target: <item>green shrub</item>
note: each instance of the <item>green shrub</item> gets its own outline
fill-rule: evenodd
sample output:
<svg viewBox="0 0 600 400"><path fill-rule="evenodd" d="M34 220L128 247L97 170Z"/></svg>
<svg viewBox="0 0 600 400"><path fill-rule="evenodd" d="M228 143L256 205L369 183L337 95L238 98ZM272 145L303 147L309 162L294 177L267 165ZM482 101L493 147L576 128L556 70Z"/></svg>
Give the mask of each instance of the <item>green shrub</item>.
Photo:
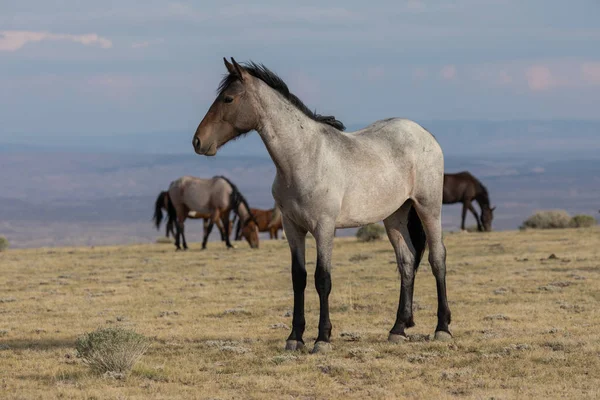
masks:
<svg viewBox="0 0 600 400"><path fill-rule="evenodd" d="M595 226L597 224L597 220L592 216L588 215L576 215L571 219L570 224L570 226L576 228L582 228Z"/></svg>
<svg viewBox="0 0 600 400"><path fill-rule="evenodd" d="M543 229L554 229L569 228L571 221L571 217L565 210L549 210L547 211L539 211L523 222L522 228Z"/></svg>
<svg viewBox="0 0 600 400"><path fill-rule="evenodd" d="M5 237L1 236L0 237L0 252L5 251L9 246L9 242Z"/></svg>
<svg viewBox="0 0 600 400"><path fill-rule="evenodd" d="M357 239L362 242L367 242L381 239L385 235L385 231L384 227L378 224L371 224L360 227L356 233Z"/></svg>
<svg viewBox="0 0 600 400"><path fill-rule="evenodd" d="M144 336L133 331L117 327L115 328L103 328L79 337L76 342L77 356L81 358L95 372L102 373L126 375L139 360L149 347L149 340Z"/></svg>

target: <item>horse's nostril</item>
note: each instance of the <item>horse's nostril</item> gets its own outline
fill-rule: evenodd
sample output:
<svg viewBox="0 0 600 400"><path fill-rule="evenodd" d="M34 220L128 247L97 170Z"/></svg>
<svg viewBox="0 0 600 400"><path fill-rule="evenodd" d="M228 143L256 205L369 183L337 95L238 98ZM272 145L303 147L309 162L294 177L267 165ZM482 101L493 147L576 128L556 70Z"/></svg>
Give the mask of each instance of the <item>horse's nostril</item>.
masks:
<svg viewBox="0 0 600 400"><path fill-rule="evenodd" d="M193 139L193 146L195 149L199 149L201 144L199 138L195 136Z"/></svg>

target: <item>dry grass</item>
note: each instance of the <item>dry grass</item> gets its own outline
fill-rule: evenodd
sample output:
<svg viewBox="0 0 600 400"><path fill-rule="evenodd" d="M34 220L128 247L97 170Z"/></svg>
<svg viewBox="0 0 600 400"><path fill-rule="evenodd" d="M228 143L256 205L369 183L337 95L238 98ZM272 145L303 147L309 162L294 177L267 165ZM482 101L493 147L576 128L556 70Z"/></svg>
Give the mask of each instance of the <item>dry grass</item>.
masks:
<svg viewBox="0 0 600 400"><path fill-rule="evenodd" d="M202 253L196 243L189 252L174 252L170 246L158 245L59 249L11 250L0 254L0 351L0 391L3 398L112 398L144 399L201 398L226 399L401 398L600 398L600 316L600 230L595 229L511 232L484 234L450 234L445 239L448 249L448 283L455 339L449 344L428 341L435 327L435 283L427 265L423 265L417 276L415 314L417 326L409 330L411 341L393 346L385 341L395 316L399 285L390 244L385 241L359 244L355 239L336 239L331 302L334 350L325 356L282 351L291 321L292 296L287 244L283 242L262 242L260 251L243 247L228 251L218 242ZM106 379L93 374L75 358L74 340L81 334L105 326L124 326L154 339L151 348L127 380ZM312 284L307 285L307 343L315 338L319 304ZM314 269L314 241L308 241L309 276Z"/></svg>

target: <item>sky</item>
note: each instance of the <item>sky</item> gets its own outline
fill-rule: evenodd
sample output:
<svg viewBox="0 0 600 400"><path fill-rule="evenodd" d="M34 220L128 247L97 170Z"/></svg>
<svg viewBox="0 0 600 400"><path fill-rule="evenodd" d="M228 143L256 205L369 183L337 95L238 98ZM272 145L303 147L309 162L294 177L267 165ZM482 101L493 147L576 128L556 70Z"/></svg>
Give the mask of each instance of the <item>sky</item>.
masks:
<svg viewBox="0 0 600 400"><path fill-rule="evenodd" d="M348 125L363 124L391 116L423 120L599 119L600 87L600 0L557 1L553 0L357 1L212 1L118 0L90 1L62 0L4 0L0 2L0 141L10 141L26 135L51 139L53 135L64 134L80 136L172 131L192 133L213 101L217 84L224 73L223 56L260 62L279 74L307 105L321 113L333 114Z"/></svg>

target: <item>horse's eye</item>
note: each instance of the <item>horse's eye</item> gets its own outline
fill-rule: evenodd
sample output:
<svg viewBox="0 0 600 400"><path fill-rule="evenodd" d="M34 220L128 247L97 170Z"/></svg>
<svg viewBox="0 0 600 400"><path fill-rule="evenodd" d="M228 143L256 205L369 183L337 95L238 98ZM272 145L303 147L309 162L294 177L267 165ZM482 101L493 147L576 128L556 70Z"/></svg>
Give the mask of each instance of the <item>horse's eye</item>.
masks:
<svg viewBox="0 0 600 400"><path fill-rule="evenodd" d="M233 97L231 96L227 96L224 98L224 102L226 103L230 103L233 102Z"/></svg>

